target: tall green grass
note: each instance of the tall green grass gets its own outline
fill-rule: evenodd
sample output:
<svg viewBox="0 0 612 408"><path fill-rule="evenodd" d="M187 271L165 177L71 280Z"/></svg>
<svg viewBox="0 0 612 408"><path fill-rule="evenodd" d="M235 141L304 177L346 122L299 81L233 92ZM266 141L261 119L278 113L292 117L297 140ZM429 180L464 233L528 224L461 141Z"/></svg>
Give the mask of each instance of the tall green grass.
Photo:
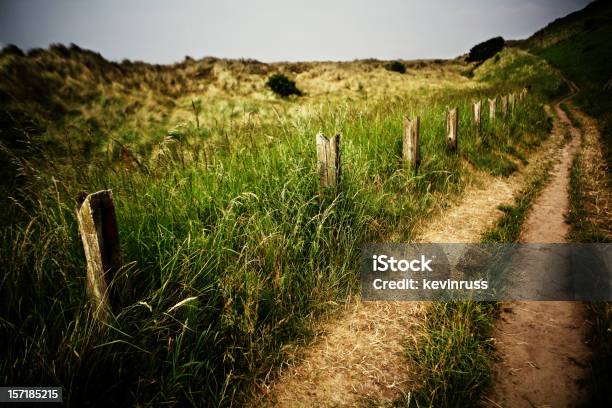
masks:
<svg viewBox="0 0 612 408"><path fill-rule="evenodd" d="M138 164L117 162L110 154L85 161L76 156L41 170L23 157L16 158L28 182L23 184L12 206L14 222L2 230L0 297L0 336L3 340L0 379L6 384L63 386L67 405L230 405L245 398L254 383L262 380L284 357L285 344L306 342L315 319L355 295L358 289L357 264L361 243L385 239L392 231L409 241L414 224L441 208L446 200L461 192L473 168L502 175L512 172L516 160L546 136L548 128L538 97L529 97L507 118L488 124L486 109L481 133L471 124L470 103L474 98L494 95L496 89L467 92L444 91L418 99L404 94L383 100L323 104L315 115L293 116L280 109L277 119L249 126L199 128L195 123L176 131L140 158ZM113 189L126 265L111 285L123 301L111 320L102 326L92 323L85 292L85 263L74 215L76 195L83 190L91 192L106 188ZM313 136L320 130L327 134L342 132L343 181L338 196L319 195ZM418 172L403 170L399 162L402 115L421 115L422 164ZM448 151L444 144L444 114L447 106L460 106L459 153Z"/></svg>
<svg viewBox="0 0 612 408"><path fill-rule="evenodd" d="M491 336L499 310L499 304L495 302L482 302L465 301L461 302L433 302L428 309L427 316L419 335L407 348L408 357L417 370L418 375L421 380L413 392L408 393L397 401L397 405L409 407L475 407L479 405L483 389L490 385L491 378L489 369L493 356L494 348Z"/></svg>

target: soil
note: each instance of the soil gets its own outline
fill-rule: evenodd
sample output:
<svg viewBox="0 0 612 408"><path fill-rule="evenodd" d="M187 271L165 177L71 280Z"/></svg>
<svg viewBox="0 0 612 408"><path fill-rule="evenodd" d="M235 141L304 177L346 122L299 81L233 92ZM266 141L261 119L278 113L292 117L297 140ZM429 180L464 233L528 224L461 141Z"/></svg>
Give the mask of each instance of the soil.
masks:
<svg viewBox="0 0 612 408"><path fill-rule="evenodd" d="M583 304L578 302L560 301L549 302L522 301L502 303L501 318L494 334L495 345L502 359L493 366L494 386L491 395L484 397L484 405L490 407L569 407L580 406L585 400L585 381L588 375L588 365L590 351L585 341L588 327ZM521 239L522 243L562 243L570 230L564 218L569 209L568 192L572 160L580 145L580 131L574 127L564 111L557 105L554 109L558 119L555 124L554 132L563 133L562 122L568 129L572 137L560 152L549 183L535 202L525 223ZM532 280L531 285L546 285L546 279Z"/></svg>
<svg viewBox="0 0 612 408"><path fill-rule="evenodd" d="M405 356L406 338L423 317L424 304L415 302L364 302L356 301L342 315L324 324L321 337L306 349L300 361L285 368L275 383L269 385L259 402L260 406L291 407L330 407L372 405L378 406L389 404L411 385L412 372Z"/></svg>
<svg viewBox="0 0 612 408"><path fill-rule="evenodd" d="M566 126L571 135L570 142L560 151L559 160L552 171L552 178L545 189L535 202L529 216L524 224L520 242L529 243L563 243L569 231L569 225L564 220L569 208L569 200L568 191L570 179L570 171L573 158L580 145L580 131L573 126L566 113L557 104L555 112L560 121ZM558 124L554 131L562 131Z"/></svg>

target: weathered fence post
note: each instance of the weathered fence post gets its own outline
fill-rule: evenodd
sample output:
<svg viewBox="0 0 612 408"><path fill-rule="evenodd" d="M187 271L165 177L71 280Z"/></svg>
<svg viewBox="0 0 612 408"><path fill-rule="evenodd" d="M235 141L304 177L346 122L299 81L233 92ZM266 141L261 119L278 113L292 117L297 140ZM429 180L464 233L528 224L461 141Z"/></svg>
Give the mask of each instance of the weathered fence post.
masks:
<svg viewBox="0 0 612 408"><path fill-rule="evenodd" d="M420 131L420 119L418 115L412 120L410 120L406 117L404 117L404 131L402 143L402 159L405 164L411 168L417 169L420 163L420 149L419 145Z"/></svg>
<svg viewBox="0 0 612 408"><path fill-rule="evenodd" d="M457 137L458 129L458 108L453 108L448 110L447 109L447 114L446 127L447 135L446 140L448 147L452 150L456 150L458 143Z"/></svg>
<svg viewBox="0 0 612 408"><path fill-rule="evenodd" d="M505 95L501 97L501 110L502 116L505 116L507 114L508 108L508 96Z"/></svg>
<svg viewBox="0 0 612 408"><path fill-rule="evenodd" d="M512 113L514 112L516 99L515 93L511 93L508 98L509 98L509 106L510 110Z"/></svg>
<svg viewBox="0 0 612 408"><path fill-rule="evenodd" d="M494 99L488 99L489 105L489 118L492 123L495 119L496 113L496 98L492 98Z"/></svg>
<svg viewBox="0 0 612 408"><path fill-rule="evenodd" d="M337 188L340 182L341 174L341 165L340 140L341 134L337 134L329 139L326 138L322 133L318 133L316 137L316 145L317 151L318 167L320 178L320 186L323 188Z"/></svg>
<svg viewBox="0 0 612 408"><path fill-rule="evenodd" d="M117 271L123 264L114 204L111 190L103 190L80 198L77 207L77 217L79 229L83 244L87 265L87 291L93 306L95 318L104 318L110 310L108 287Z"/></svg>
<svg viewBox="0 0 612 408"><path fill-rule="evenodd" d="M473 108L474 120L479 130L480 129L481 123L481 112L482 102L479 100L473 104Z"/></svg>

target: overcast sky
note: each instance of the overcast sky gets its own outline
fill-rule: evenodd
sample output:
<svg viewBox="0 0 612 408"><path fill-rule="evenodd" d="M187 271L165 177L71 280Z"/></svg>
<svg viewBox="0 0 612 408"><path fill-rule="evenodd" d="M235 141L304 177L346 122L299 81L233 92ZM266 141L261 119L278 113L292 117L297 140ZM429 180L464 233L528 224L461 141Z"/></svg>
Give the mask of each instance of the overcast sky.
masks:
<svg viewBox="0 0 612 408"><path fill-rule="evenodd" d="M24 49L47 46L51 43L75 43L81 47L98 51L107 58L115 60L126 58L156 63L168 63L180 61L187 55L197 58L208 56L236 58L254 58L266 62L288 60L351 60L356 58L405 59L428 58L451 58L466 52L476 43L498 35L508 39L525 38L555 19L585 6L590 0L292 0L81 0L0 0L0 44L13 43Z"/></svg>

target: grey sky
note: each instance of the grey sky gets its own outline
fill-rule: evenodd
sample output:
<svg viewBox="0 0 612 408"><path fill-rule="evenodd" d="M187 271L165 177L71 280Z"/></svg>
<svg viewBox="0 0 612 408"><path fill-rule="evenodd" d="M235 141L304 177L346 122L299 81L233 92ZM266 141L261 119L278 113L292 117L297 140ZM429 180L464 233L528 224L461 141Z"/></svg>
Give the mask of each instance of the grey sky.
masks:
<svg viewBox="0 0 612 408"><path fill-rule="evenodd" d="M585 6L590 0L302 0L230 0L226 1L192 0L0 0L0 44L14 43L22 48L45 47L51 43L75 43L82 47L98 51L107 58L117 60L128 58L157 63L179 62L186 54L196 58L205 56L255 58L263 61L298 60L349 60L357 58L405 59L454 57L467 51L476 43L500 34L505 38L524 38L553 20Z"/></svg>

